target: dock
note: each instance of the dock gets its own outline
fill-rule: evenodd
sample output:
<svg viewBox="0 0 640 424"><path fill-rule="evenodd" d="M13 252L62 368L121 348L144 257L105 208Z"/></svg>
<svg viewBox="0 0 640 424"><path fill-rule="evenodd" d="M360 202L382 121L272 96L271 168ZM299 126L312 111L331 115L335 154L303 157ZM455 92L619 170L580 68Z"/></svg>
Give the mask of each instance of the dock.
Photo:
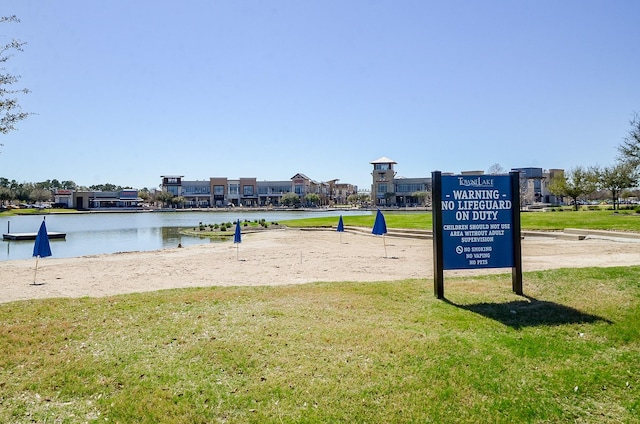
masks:
<svg viewBox="0 0 640 424"><path fill-rule="evenodd" d="M3 240L11 240L15 241L26 240L35 240L37 236L36 232L32 233L9 233L3 234ZM48 238L51 239L62 239L66 238L66 233L56 232L47 232Z"/></svg>

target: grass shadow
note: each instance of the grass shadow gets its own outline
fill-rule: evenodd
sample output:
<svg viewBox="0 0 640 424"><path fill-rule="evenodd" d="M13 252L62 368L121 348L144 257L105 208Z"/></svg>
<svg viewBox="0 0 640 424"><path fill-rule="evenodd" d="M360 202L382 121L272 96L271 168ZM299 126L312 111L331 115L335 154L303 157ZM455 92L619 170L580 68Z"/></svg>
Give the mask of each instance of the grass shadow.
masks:
<svg viewBox="0 0 640 424"><path fill-rule="evenodd" d="M525 327L546 326L552 326L568 324L581 324L602 321L611 324L612 321L596 315L588 314L571 307L548 301L539 300L525 295L523 300L514 301L503 303L497 303L457 304L445 298L445 302L459 308L467 310L497 321L515 329L520 329Z"/></svg>

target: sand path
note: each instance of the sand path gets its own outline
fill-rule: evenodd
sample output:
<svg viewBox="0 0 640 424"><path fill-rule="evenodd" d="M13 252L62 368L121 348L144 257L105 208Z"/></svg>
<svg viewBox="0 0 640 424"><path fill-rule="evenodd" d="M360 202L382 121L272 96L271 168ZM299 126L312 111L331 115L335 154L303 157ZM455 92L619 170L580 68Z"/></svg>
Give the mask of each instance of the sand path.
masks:
<svg viewBox="0 0 640 424"><path fill-rule="evenodd" d="M241 244L235 245L231 241L148 252L134 252L71 258L45 258L39 260L37 275L38 286L34 284L35 259L0 262L0 303L19 300L58 297L92 297L175 288L210 286L248 286L300 284L323 281L383 281L413 278L433 279L432 240L373 236L365 234L289 229L279 229L244 235ZM640 265L640 243L629 240L618 241L601 239L567 240L544 237L526 237L522 243L523 271L530 271L564 267L609 266ZM469 275L469 271L446 271L444 276ZM509 272L504 269L494 269L487 272Z"/></svg>

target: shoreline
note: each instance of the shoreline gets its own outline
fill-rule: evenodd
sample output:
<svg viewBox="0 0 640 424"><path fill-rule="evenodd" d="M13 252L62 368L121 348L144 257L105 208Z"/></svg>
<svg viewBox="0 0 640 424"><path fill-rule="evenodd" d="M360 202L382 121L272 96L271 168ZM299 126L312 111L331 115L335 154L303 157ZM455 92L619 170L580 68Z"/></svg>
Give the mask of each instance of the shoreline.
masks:
<svg viewBox="0 0 640 424"><path fill-rule="evenodd" d="M306 208L302 207L298 208L284 207L229 207L207 208L115 208L93 209L80 210L74 209L40 209L36 211L35 209L8 209L0 212L0 217L67 214L86 214L109 213L172 213L203 212L207 213L228 212L318 212L341 211L352 211L375 212L378 208L382 211L397 212L419 212L424 213L431 212L431 208L423 207L400 208L392 207L353 207L342 206L338 207L316 207ZM29 211L24 213L18 211Z"/></svg>
<svg viewBox="0 0 640 424"><path fill-rule="evenodd" d="M300 229L286 228L243 234L242 243L234 244L231 240L217 243L166 248L162 250L92 255L72 258L42 258L35 273L35 258L3 261L0 276L0 303L32 299L58 298L97 297L180 288L224 286L266 286L304 284L319 282L361 282L394 281L409 279L425 279L430 286L433 279L433 256L431 240L415 238L387 237L351 232L338 233L334 230L304 231ZM524 238L522 245L523 272L561 268L602 267L640 265L640 254L637 242L591 239L580 240L530 236ZM500 269L445 271L446 278L509 273L510 269Z"/></svg>

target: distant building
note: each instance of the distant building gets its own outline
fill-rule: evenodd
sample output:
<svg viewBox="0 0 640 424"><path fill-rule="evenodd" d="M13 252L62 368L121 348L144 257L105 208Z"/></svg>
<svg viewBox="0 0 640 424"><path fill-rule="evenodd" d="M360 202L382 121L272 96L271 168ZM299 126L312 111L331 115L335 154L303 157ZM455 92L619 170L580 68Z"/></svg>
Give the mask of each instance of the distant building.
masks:
<svg viewBox="0 0 640 424"><path fill-rule="evenodd" d="M325 206L345 202L349 195L357 193L357 186L346 184L337 184L338 179L327 182L318 182L301 173L296 173L290 180L278 181L258 181L255 177L248 178L230 179L226 177L212 177L208 180L196 181L184 180L184 176L171 175L162 177L161 189L174 195L184 197L184 207L202 208L207 207L226 207L230 206L261 207L280 205L282 196L288 193L295 193L300 197L303 204L306 195L312 193L317 194L320 200L320 204L315 206Z"/></svg>
<svg viewBox="0 0 640 424"><path fill-rule="evenodd" d="M183 180L184 176L172 175L170 176L162 176L162 182L161 186L163 191L169 192L175 196L181 196L182 178Z"/></svg>
<svg viewBox="0 0 640 424"><path fill-rule="evenodd" d="M386 157L382 157L371 162L373 166L371 193L372 202L377 206L415 206L423 204L430 204L432 185L431 177L425 177L409 178L398 176L394 167L398 163ZM560 169L551 169L547 171L540 168L515 168L511 170L520 172L522 206L537 203L545 203L556 204L561 200L548 191L550 181L557 176L561 176L564 171ZM461 171L459 175L483 175L485 171L479 170Z"/></svg>
<svg viewBox="0 0 640 424"><path fill-rule="evenodd" d="M74 192L73 190L65 189L56 189L54 192L54 204L56 207L69 208L73 208L74 206L73 194Z"/></svg>
<svg viewBox="0 0 640 424"><path fill-rule="evenodd" d="M513 168L512 171L517 171L520 175L520 180L521 202L523 206L539 203L554 204L559 204L562 200L549 191L549 184L554 178L562 176L565 170L557 169L543 170L542 168L526 167L524 168Z"/></svg>
<svg viewBox="0 0 640 424"><path fill-rule="evenodd" d="M408 178L404 177L396 177L396 172L393 168L398 163L386 157L382 157L369 163L373 164L371 196L372 202L377 206L415 206L422 205L430 199L431 187L431 177Z"/></svg>
<svg viewBox="0 0 640 424"><path fill-rule="evenodd" d="M142 204L142 200L138 195L138 191L133 189L126 189L119 191L75 191L73 194L73 207L80 210L85 209L133 209L140 208Z"/></svg>
<svg viewBox="0 0 640 424"><path fill-rule="evenodd" d="M349 197L358 193L358 189L356 185L345 183L338 183L339 180L333 180L329 182L330 199L334 205L344 205L349 203Z"/></svg>

